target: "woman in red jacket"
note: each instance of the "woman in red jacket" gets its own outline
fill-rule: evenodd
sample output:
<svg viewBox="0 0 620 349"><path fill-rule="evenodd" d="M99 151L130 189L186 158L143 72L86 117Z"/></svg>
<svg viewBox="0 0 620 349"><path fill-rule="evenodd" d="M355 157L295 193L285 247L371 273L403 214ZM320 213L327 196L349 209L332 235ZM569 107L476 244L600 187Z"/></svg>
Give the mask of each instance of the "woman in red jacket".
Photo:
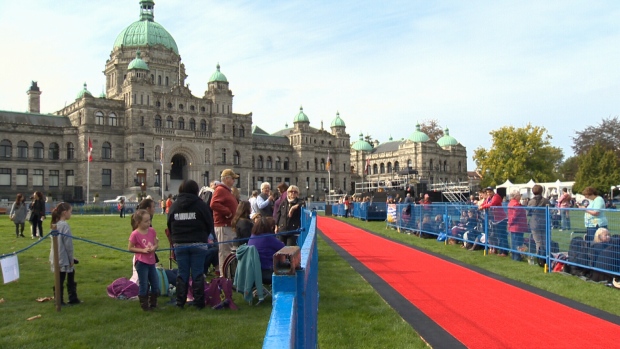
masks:
<svg viewBox="0 0 620 349"><path fill-rule="evenodd" d="M523 239L524 233L529 232L529 228L527 219L526 210L520 202L521 198L521 193L516 189L515 191L511 192L511 199L508 205L508 228L511 238L512 259L516 261L521 261L522 258L520 253L518 253L519 247L523 245Z"/></svg>

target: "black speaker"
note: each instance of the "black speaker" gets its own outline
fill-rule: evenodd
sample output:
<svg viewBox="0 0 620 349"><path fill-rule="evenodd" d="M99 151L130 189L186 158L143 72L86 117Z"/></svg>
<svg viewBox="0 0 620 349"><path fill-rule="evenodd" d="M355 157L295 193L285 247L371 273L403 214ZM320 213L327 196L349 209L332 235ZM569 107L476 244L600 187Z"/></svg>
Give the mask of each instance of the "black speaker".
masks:
<svg viewBox="0 0 620 349"><path fill-rule="evenodd" d="M503 198L505 198L507 194L507 188L499 187L497 188L496 189L496 193L498 194Z"/></svg>
<svg viewBox="0 0 620 349"><path fill-rule="evenodd" d="M426 194L428 194L431 201L431 202L435 203L439 202L443 202L443 196L441 192L431 191Z"/></svg>
<svg viewBox="0 0 620 349"><path fill-rule="evenodd" d="M426 193L427 189L427 184L425 183L417 183L415 187L415 191L416 197L419 197L421 193L422 195Z"/></svg>

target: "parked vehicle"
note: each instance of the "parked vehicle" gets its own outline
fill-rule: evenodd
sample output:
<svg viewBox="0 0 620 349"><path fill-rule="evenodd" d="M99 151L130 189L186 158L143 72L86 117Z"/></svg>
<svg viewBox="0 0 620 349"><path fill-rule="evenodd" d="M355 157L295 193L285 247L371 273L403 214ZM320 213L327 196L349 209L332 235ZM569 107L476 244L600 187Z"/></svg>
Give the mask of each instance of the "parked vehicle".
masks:
<svg viewBox="0 0 620 349"><path fill-rule="evenodd" d="M126 196L117 196L115 199L105 200L104 203L118 203L122 200L125 200L123 201L127 202L127 200Z"/></svg>

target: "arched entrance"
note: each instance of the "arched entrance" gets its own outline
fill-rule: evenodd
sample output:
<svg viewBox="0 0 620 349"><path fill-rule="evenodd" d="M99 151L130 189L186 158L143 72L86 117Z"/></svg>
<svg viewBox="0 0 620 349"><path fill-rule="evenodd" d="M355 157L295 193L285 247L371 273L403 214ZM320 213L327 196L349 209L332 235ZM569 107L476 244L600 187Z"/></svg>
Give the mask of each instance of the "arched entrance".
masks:
<svg viewBox="0 0 620 349"><path fill-rule="evenodd" d="M187 160L183 155L177 154L172 157L170 175L171 180L182 180L187 177Z"/></svg>

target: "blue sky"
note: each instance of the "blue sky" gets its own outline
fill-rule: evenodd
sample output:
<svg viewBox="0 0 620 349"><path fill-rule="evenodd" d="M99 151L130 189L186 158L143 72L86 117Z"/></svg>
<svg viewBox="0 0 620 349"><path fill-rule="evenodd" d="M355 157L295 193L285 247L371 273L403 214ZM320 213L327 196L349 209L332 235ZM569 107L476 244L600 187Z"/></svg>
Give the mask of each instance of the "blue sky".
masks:
<svg viewBox="0 0 620 349"><path fill-rule="evenodd" d="M491 147L490 131L509 125L521 128L528 123L545 127L566 156L572 155L572 135L590 125L596 125L605 117L619 115L620 68L618 62L620 47L620 2L614 1L290 1L203 1L157 0L154 19L166 28L175 38L189 77L186 81L195 96L202 96L218 61L235 95L234 112L253 114L255 124L272 133L291 123L301 104L315 128L323 121L327 128L338 110L354 142L361 131L385 143L391 135L395 139L406 138L414 131L416 122L435 119L468 149L468 170L475 168L471 158L476 147ZM0 60L4 69L0 83L0 110L24 111L27 107L26 91L32 79L38 81L42 91L41 112L51 113L72 102L84 82L95 96L101 92L105 80L102 72L116 36L139 17L138 0L76 1L21 0L0 2L0 44L3 50Z"/></svg>

